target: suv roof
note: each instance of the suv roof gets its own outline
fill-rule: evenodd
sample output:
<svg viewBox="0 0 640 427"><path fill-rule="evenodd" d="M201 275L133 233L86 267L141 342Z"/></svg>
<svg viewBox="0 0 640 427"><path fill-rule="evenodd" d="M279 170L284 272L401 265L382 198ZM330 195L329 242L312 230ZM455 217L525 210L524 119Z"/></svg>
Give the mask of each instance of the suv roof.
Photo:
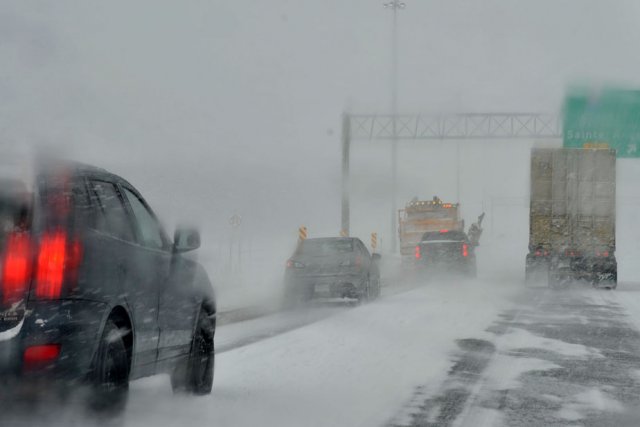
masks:
<svg viewBox="0 0 640 427"><path fill-rule="evenodd" d="M89 176L107 181L121 184L134 189L133 185L123 178L102 168L80 162L67 160L63 160L44 163L38 170L38 173L46 176L51 173L55 174L60 171L65 171L69 173L73 176Z"/></svg>

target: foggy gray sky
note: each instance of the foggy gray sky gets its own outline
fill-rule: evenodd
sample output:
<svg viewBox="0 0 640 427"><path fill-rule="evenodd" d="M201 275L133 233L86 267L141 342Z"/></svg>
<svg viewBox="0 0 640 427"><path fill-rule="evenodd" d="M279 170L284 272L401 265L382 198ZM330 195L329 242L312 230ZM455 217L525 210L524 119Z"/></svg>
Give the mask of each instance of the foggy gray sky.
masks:
<svg viewBox="0 0 640 427"><path fill-rule="evenodd" d="M302 223L321 233L336 233L339 225L340 117L341 112L386 112L390 103L390 47L391 13L378 1L161 1L63 2L5 1L0 9L0 119L1 144L42 144L121 174L137 185L167 222L194 218L211 231L226 229L226 220L234 211L243 214L250 229L276 234L292 232ZM400 13L400 112L481 111L558 111L567 82L610 82L638 86L640 61L635 51L640 35L637 1L520 1L406 0L407 8ZM461 193L470 206L467 216L475 216L487 194L509 196L522 194L522 183L510 185L506 177L523 175L523 164L512 164L513 156L526 162L526 153L503 142L482 148L462 144L466 178L478 185ZM386 220L385 191L388 179L388 149L382 145L370 152L354 146L354 186L359 192L355 199L354 216L379 208L380 214L356 231L363 232ZM402 172L402 199L415 195L427 197L437 191L451 197L451 184L435 182L438 176L451 173L451 144L435 143L424 153L424 163L404 146L400 158L414 165ZM433 176L420 176L421 164L441 169ZM508 166L487 172L487 163L504 163Z"/></svg>

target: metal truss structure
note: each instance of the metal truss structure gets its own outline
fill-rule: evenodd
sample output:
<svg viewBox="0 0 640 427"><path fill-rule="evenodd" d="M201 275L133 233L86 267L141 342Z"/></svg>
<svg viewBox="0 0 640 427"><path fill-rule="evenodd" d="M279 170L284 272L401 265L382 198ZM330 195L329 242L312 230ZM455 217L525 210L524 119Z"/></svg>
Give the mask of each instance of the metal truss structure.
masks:
<svg viewBox="0 0 640 427"><path fill-rule="evenodd" d="M377 115L347 114L343 115L342 128L342 191L341 232L348 236L350 227L350 149L352 141L359 140L379 141L422 140L476 140L517 139L527 140L546 139L562 139L562 120L560 114L512 113L464 113L458 114L409 115ZM396 239L395 230L391 229L391 238ZM395 224L395 218L392 218L391 224Z"/></svg>
<svg viewBox="0 0 640 427"><path fill-rule="evenodd" d="M373 140L390 140L394 139L425 140L433 139L437 140L454 139L458 140L471 139L505 139L524 138L528 139L551 138L558 138L562 136L560 115L523 113L519 114L503 113L470 113L466 114L417 115L348 115L350 122L350 140L364 139Z"/></svg>

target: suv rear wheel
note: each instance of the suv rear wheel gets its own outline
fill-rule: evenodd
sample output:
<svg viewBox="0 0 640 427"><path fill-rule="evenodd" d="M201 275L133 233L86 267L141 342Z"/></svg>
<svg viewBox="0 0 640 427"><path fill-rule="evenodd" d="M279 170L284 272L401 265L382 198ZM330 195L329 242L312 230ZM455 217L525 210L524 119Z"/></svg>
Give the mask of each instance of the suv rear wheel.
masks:
<svg viewBox="0 0 640 427"><path fill-rule="evenodd" d="M214 328L209 314L201 307L192 343L191 352L186 364L178 366L171 377L171 381L174 392L184 392L199 395L205 395L211 393L213 383L215 362L214 339Z"/></svg>
<svg viewBox="0 0 640 427"><path fill-rule="evenodd" d="M91 389L89 399L89 410L99 413L118 413L124 410L128 396L129 382L129 360L127 350L122 332L111 318L105 326L91 376Z"/></svg>

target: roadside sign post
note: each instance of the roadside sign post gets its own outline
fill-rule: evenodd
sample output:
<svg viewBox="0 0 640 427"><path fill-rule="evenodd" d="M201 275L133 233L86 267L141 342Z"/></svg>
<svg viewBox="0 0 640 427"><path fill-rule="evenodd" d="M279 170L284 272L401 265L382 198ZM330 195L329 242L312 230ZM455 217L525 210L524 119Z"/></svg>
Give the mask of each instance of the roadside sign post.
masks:
<svg viewBox="0 0 640 427"><path fill-rule="evenodd" d="M239 275L233 280L238 283L241 283L241 279L239 276L242 269L242 244L241 240L240 227L242 223L242 216L235 214L229 218L229 224L231 227L231 232L229 250L229 273L232 275Z"/></svg>
<svg viewBox="0 0 640 427"><path fill-rule="evenodd" d="M300 226L298 230L298 239L300 243L307 239L308 235L308 230L306 226Z"/></svg>

